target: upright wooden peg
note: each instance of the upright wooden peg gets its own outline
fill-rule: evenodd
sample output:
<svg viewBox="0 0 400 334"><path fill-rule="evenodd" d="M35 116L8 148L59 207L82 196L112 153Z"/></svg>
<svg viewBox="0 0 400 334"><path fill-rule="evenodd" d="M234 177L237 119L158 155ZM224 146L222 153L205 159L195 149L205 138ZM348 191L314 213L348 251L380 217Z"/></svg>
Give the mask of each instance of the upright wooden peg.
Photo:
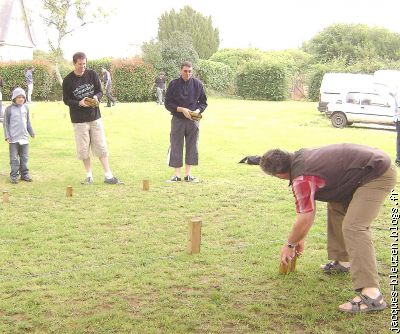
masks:
<svg viewBox="0 0 400 334"><path fill-rule="evenodd" d="M148 191L149 189L149 179L147 178L143 180L143 190Z"/></svg>
<svg viewBox="0 0 400 334"><path fill-rule="evenodd" d="M9 201L9 195L8 191L3 191L3 194L2 199L3 203L8 203Z"/></svg>
<svg viewBox="0 0 400 334"><path fill-rule="evenodd" d="M293 272L295 271L296 267L297 255L295 255L295 256L292 260L290 264L291 264L290 271Z"/></svg>
<svg viewBox="0 0 400 334"><path fill-rule="evenodd" d="M67 186L66 191L66 196L68 197L72 197L73 190L71 185Z"/></svg>
<svg viewBox="0 0 400 334"><path fill-rule="evenodd" d="M295 271L296 265L297 256L293 256L295 257L290 261L289 261L287 265L285 265L281 262L280 264L279 271L281 274L288 274Z"/></svg>
<svg viewBox="0 0 400 334"><path fill-rule="evenodd" d="M190 254L196 254L200 252L201 236L201 230L202 222L200 218L191 218L189 222L188 229L188 237L187 252Z"/></svg>

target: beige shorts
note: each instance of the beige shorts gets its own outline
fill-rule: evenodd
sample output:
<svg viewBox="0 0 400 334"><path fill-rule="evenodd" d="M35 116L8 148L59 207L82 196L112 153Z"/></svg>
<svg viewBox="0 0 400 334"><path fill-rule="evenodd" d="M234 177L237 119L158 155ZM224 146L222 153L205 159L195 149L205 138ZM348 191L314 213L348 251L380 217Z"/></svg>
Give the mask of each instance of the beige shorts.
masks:
<svg viewBox="0 0 400 334"><path fill-rule="evenodd" d="M105 136L103 124L102 120L100 119L91 122L79 123L73 123L74 133L75 131L75 137L77 156L78 159L83 160L90 158L90 149L92 150L92 154L97 157L103 157L108 156L108 151Z"/></svg>

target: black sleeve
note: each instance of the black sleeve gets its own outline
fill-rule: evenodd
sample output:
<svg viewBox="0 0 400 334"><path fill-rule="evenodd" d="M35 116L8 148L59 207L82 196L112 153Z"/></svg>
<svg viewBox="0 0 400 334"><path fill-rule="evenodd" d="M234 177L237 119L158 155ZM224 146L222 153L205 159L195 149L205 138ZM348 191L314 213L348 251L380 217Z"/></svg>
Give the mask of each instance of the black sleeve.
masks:
<svg viewBox="0 0 400 334"><path fill-rule="evenodd" d="M73 107L74 106L79 106L79 101L75 100L71 95L72 95L72 89L69 83L70 83L71 78L67 76L63 81L62 85L63 95L63 100L65 105Z"/></svg>
<svg viewBox="0 0 400 334"><path fill-rule="evenodd" d="M168 111L173 112L177 112L177 108L178 106L173 96L173 94L175 87L175 82L173 81L172 80L167 89L165 97L165 107Z"/></svg>
<svg viewBox="0 0 400 334"><path fill-rule="evenodd" d="M198 107L201 113L206 109L208 105L207 102L207 98L205 93L204 88L202 84L200 84L200 94L198 102Z"/></svg>

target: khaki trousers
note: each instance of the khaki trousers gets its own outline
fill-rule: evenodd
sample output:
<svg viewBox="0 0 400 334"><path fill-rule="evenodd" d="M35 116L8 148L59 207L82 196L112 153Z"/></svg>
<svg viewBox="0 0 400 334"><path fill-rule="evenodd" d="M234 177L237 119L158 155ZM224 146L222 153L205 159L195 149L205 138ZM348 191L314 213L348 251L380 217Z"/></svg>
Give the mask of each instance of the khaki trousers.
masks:
<svg viewBox="0 0 400 334"><path fill-rule="evenodd" d="M94 121L81 123L73 123L73 127L74 129L76 146L77 156L78 160L84 160L90 158L90 148L94 156L99 157L103 157L108 156L108 150L105 135L103 123L101 118Z"/></svg>
<svg viewBox="0 0 400 334"><path fill-rule="evenodd" d="M382 205L386 197L395 186L397 180L395 167L391 166L384 174L358 188L355 192L352 199L347 208L341 203L328 203L327 235L328 239L327 244L328 256L329 260L350 261L350 271L354 289L357 290L367 287L379 287L379 280L377 268L375 252L371 236L370 225L377 216Z"/></svg>

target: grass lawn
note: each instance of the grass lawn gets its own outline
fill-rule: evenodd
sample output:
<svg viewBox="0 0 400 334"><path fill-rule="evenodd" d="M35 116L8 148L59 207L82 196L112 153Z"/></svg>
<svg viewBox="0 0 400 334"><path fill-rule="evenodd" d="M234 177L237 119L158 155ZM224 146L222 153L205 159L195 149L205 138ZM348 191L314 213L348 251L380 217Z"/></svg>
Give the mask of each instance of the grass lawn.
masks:
<svg viewBox="0 0 400 334"><path fill-rule="evenodd" d="M99 161L94 159L94 184L90 186L79 185L85 175L82 163L76 159L72 128L66 106L61 103L35 103L31 106L32 122L37 137L31 141L29 166L34 183L9 184L8 145L0 144L0 189L9 191L10 203L0 203L0 333L279 333L387 333L390 326L390 309L374 314L352 316L337 312L337 306L354 296L349 276L330 277L320 272L319 265L326 262L325 204L319 202L316 222L309 233L304 256L298 260L296 273L285 277L278 274L280 248L286 238L295 216L292 194L286 182L263 175L259 167L237 164L244 156L264 153L269 148L280 147L291 151L299 148L342 142L360 143L378 147L395 157L395 132L357 127L335 129L316 109L316 103L300 102L268 102L210 98L200 131L200 165L192 171L202 182L195 184L164 182L174 173L165 163L169 144L170 116L164 108L152 103L118 104L115 108L102 108L113 173L126 183L120 186L105 185ZM389 233L391 203L388 199L373 228L382 289L389 303L390 242ZM203 219L201 254L186 255L188 220L195 215ZM150 178L150 192L142 191L142 179ZM73 198L65 198L67 185L73 185Z"/></svg>

